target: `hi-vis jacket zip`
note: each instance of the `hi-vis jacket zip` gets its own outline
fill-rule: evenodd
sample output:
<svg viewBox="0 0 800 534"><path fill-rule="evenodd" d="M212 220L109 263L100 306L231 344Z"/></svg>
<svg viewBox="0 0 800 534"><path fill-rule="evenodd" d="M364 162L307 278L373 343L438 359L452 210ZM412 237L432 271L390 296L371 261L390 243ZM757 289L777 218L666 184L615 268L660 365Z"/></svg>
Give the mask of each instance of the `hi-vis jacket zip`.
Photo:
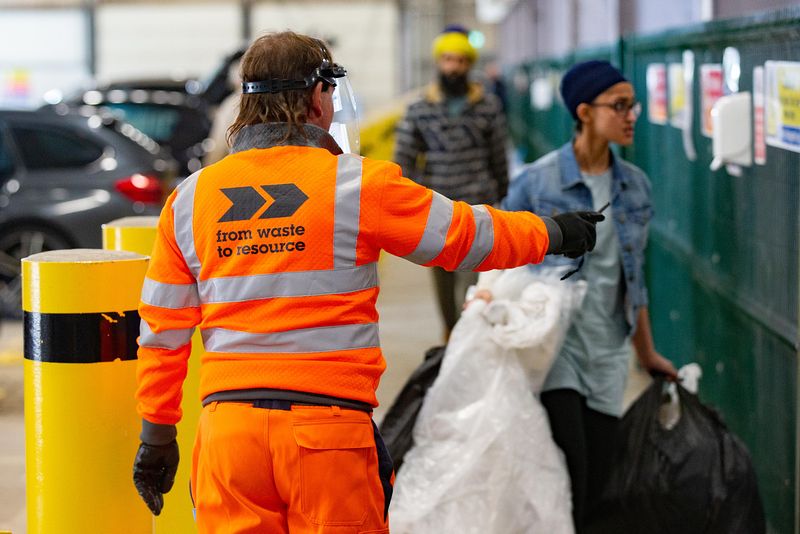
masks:
<svg viewBox="0 0 800 534"><path fill-rule="evenodd" d="M378 405L374 394L385 366L379 343L376 303L378 289L377 263L381 249L422 265L435 265L451 270L488 270L541 262L549 245L544 221L529 212L511 213L450 200L401 176L399 166L313 146L271 146L262 139L238 151L187 178L167 201L160 218L157 237L142 292L137 394L139 414L150 423L175 424L180 418L181 386L186 373L192 332L200 327L206 352L201 362L200 397L221 391L272 388L327 395ZM250 127L250 137L260 127Z"/></svg>

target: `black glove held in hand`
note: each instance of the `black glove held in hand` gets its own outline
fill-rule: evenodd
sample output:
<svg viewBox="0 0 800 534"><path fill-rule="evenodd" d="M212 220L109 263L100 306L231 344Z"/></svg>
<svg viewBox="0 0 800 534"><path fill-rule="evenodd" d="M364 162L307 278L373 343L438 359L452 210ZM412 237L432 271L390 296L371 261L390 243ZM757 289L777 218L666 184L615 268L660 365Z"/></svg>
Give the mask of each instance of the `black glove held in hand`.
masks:
<svg viewBox="0 0 800 534"><path fill-rule="evenodd" d="M154 515L159 515L163 507L163 494L169 492L173 484L179 461L179 453L177 441L173 441L165 445L153 445L141 443L136 455L133 468L133 480L139 494Z"/></svg>
<svg viewBox="0 0 800 534"><path fill-rule="evenodd" d="M588 211L581 211L579 212L569 212L553 216L552 219L557 223L562 234L562 240L561 247L553 253L562 254L570 258L577 258L594 249L596 238L596 230L595 225L606 218L598 212Z"/></svg>

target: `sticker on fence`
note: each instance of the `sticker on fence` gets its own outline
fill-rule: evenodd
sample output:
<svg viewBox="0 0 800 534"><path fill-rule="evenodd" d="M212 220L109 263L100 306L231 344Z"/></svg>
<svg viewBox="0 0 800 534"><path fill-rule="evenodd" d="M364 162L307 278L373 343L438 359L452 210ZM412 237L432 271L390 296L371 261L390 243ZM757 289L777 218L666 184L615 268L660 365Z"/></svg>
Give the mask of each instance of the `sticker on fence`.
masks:
<svg viewBox="0 0 800 534"><path fill-rule="evenodd" d="M668 115L667 106L667 92L666 65L660 64L651 64L647 66L646 78L648 105L648 120L654 124L666 124Z"/></svg>
<svg viewBox="0 0 800 534"><path fill-rule="evenodd" d="M705 64L700 66L701 114L701 130L703 135L707 137L712 137L713 130L713 126L711 118L711 110L718 99L723 96L723 70L721 64Z"/></svg>
<svg viewBox="0 0 800 534"><path fill-rule="evenodd" d="M765 109L764 105L765 101L764 88L764 66L756 66L753 70L753 109L754 115L753 119L754 135L754 162L759 165L766 165L765 119Z"/></svg>
<svg viewBox="0 0 800 534"><path fill-rule="evenodd" d="M684 78L684 67L682 63L671 63L668 67L669 101L669 121L671 125L677 128L683 128L685 122L686 102L686 90Z"/></svg>
<svg viewBox="0 0 800 534"><path fill-rule="evenodd" d="M766 144L800 153L800 62L772 61L766 61L765 66L766 81L764 94L766 102Z"/></svg>

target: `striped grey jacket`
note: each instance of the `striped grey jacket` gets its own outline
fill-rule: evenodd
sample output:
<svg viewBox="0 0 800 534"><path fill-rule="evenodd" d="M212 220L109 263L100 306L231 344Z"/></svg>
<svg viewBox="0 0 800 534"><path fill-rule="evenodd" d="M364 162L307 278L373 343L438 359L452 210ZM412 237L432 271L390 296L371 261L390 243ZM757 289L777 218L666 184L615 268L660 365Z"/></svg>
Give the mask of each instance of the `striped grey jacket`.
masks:
<svg viewBox="0 0 800 534"><path fill-rule="evenodd" d="M474 204L494 204L505 196L508 185L508 168L506 156L507 133L505 120L499 100L492 94L485 93L481 85L473 82L469 89L466 108L457 117L448 116L447 104L438 86L434 84L428 87L423 98L409 106L405 116L397 125L394 161L402 167L404 175L436 191L453 200L459 200Z"/></svg>

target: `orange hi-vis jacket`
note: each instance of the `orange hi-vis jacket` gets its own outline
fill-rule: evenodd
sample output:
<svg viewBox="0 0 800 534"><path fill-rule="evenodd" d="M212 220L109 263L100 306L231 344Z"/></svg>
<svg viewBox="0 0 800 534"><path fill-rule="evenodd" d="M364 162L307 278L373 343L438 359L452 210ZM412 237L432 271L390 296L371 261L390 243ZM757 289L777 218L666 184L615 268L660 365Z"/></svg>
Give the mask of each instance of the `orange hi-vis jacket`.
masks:
<svg viewBox="0 0 800 534"><path fill-rule="evenodd" d="M544 221L530 212L512 213L450 200L401 176L398 165L342 153L325 131L308 125L309 140L298 136L283 146L273 130L282 126L266 124L247 127L238 135L233 154L187 178L167 200L159 221L156 241L144 284L139 311L142 318L138 367L138 412L149 423L173 425L181 418L180 401L194 327L200 327L206 352L201 359L200 397L223 391L269 388L332 396L377 405L375 391L386 365L379 344L376 302L379 290L377 264L381 249L425 266L439 266L449 270L488 270L541 262L550 244Z"/></svg>

